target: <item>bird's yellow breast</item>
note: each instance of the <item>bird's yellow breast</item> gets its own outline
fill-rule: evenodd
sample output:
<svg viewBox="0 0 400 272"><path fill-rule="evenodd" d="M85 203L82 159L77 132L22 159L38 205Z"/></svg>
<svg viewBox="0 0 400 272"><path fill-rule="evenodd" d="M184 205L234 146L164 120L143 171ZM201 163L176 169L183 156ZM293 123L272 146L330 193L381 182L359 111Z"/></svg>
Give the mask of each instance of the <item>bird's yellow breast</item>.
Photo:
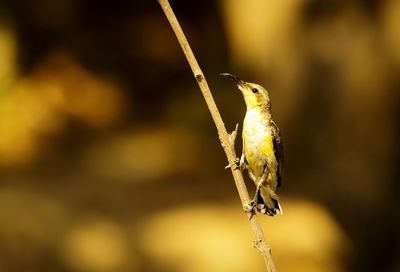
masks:
<svg viewBox="0 0 400 272"><path fill-rule="evenodd" d="M263 131L258 132L260 133L254 132L256 134L250 135L246 132L243 133L243 143L245 154L248 160L252 160L252 158L257 159L264 157L273 157L274 155L273 140L271 135L267 134ZM253 131L257 131L256 129Z"/></svg>
<svg viewBox="0 0 400 272"><path fill-rule="evenodd" d="M261 175L263 171L265 165L277 164L274 153L273 139L270 128L268 125L269 119L261 113L257 112L247 112L243 127L243 132L242 136L243 140L243 150L250 169L256 176Z"/></svg>
<svg viewBox="0 0 400 272"><path fill-rule="evenodd" d="M262 153L267 156L274 156L274 155L273 141L271 135L267 135L262 139L261 150Z"/></svg>

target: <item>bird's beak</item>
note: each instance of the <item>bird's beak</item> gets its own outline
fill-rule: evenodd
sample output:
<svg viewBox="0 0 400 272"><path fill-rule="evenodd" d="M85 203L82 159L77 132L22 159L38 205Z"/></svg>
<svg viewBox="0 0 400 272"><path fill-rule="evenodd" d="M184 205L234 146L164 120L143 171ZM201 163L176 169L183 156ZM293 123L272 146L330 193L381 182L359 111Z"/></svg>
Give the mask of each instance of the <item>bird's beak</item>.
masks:
<svg viewBox="0 0 400 272"><path fill-rule="evenodd" d="M244 87L245 83L245 82L236 76L228 73L220 73L220 76L224 76L228 77L233 81L240 87Z"/></svg>

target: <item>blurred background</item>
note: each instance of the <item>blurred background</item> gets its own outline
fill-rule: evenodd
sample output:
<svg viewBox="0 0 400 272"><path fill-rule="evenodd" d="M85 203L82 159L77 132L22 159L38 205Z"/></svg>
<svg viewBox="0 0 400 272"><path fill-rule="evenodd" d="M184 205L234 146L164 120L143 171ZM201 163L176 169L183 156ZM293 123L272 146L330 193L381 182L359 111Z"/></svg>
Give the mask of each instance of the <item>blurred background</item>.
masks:
<svg viewBox="0 0 400 272"><path fill-rule="evenodd" d="M100 272L125 271L263 271L263 260L251 246L252 232L242 209L230 172L223 169L227 162L218 140L217 133L195 80L164 14L156 1L42 0L18 0L0 2L0 271L69 271ZM400 31L400 1L288 0L256 0L184 1L171 2L207 78L228 130L244 118L245 106L240 93L231 82L217 75L221 72L232 72L247 81L260 83L270 91L274 116L283 134L285 150L284 184L280 191L284 215L273 217L259 216L279 271L400 271L399 177ZM237 149L239 154L242 146L238 138ZM251 193L255 187L248 183Z"/></svg>

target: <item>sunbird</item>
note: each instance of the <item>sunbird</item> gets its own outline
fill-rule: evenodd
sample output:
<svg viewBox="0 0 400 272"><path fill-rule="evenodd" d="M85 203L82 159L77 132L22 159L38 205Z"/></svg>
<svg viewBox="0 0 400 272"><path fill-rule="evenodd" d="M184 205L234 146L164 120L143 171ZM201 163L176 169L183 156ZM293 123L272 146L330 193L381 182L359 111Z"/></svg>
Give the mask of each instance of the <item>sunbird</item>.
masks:
<svg viewBox="0 0 400 272"><path fill-rule="evenodd" d="M226 76L235 82L238 88L242 92L247 108L243 124L242 136L243 146L241 158L236 163L241 171L247 168L250 179L256 184L256 190L254 198L249 204L243 208L247 211L253 211L255 207L258 212L272 216L278 213L282 215L282 209L279 203L279 198L275 190L282 185L283 163L283 149L282 138L278 128L271 115L271 104L268 92L265 88L257 84L246 82L231 74L227 73L221 73L220 76Z"/></svg>

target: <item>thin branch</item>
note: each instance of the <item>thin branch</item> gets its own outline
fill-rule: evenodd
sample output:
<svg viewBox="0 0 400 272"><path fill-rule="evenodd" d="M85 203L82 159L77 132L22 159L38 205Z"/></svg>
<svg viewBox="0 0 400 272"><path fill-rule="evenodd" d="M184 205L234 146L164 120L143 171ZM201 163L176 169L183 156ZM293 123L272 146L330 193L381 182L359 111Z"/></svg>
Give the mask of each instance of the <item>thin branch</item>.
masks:
<svg viewBox="0 0 400 272"><path fill-rule="evenodd" d="M200 68L194 55L174 13L170 5L168 0L157 0L161 6L179 42L200 88L218 131L219 138L222 146L225 152L230 165L234 165L237 157L234 147L234 142L237 132L237 127L230 135L226 130L225 126L214 100L204 75ZM276 270L271 255L271 250L264 237L264 235L255 215L250 212L246 212L256 239L252 245L262 254L268 272L275 272ZM241 171L235 167L231 167L231 171L243 206L250 204L250 198L246 187L243 178Z"/></svg>

